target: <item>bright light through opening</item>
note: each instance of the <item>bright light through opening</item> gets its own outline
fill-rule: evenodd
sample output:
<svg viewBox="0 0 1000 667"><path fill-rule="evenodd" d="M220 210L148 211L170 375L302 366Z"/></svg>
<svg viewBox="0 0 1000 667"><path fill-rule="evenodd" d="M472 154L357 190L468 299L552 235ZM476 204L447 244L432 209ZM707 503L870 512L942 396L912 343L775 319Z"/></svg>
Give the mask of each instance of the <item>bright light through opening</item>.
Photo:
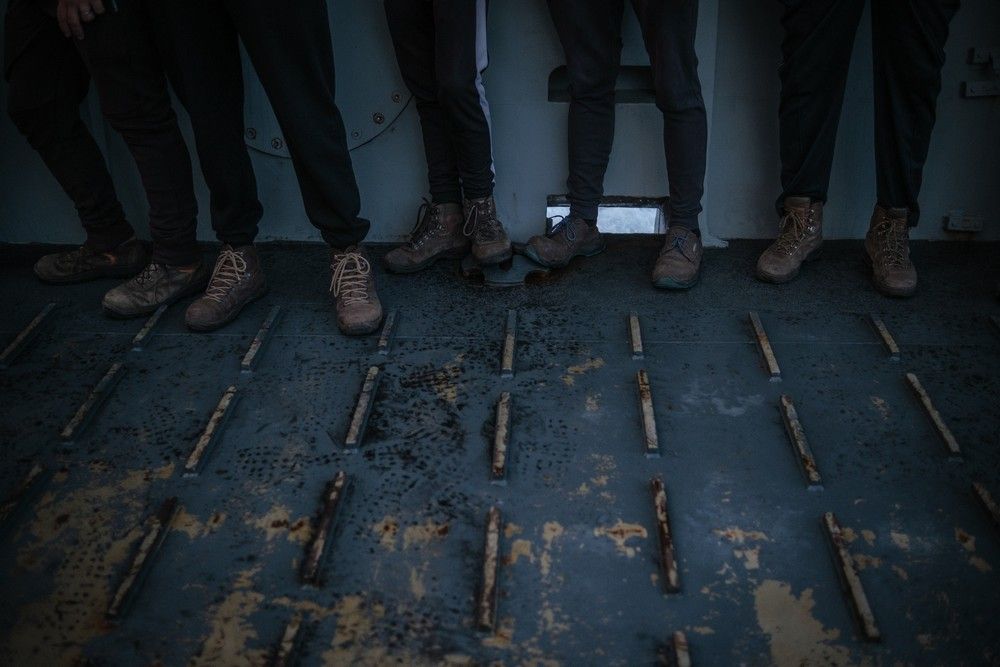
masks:
<svg viewBox="0 0 1000 667"><path fill-rule="evenodd" d="M665 233L665 223L662 211L659 207L611 206L602 206L599 210L598 225L601 232L607 234L660 234ZM560 216L569 216L569 207L547 207L546 216L551 219L555 217L557 222Z"/></svg>

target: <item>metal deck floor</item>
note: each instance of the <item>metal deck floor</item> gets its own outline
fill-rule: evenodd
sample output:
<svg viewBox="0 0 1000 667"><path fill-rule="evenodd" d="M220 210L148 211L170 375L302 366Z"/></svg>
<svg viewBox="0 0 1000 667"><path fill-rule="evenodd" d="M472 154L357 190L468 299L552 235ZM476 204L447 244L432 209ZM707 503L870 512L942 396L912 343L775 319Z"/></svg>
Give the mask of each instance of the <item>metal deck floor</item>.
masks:
<svg viewBox="0 0 1000 667"><path fill-rule="evenodd" d="M790 286L764 286L749 277L761 243L741 242L707 253L703 282L689 293L657 293L647 283L657 241L619 237L606 253L528 287L494 290L460 279L451 263L414 277L379 276L382 302L399 316L386 356L378 353L377 337L341 337L326 298L326 255L320 246L263 246L271 292L223 331L205 335L184 330L182 304L167 310L138 351L131 340L145 322L106 320L97 305L111 281L61 288L39 285L29 271L36 250L0 249L0 346L6 346L47 303L57 303L31 343L0 374L0 502L14 492L36 463L46 470L0 525L0 665L264 664L275 658L287 622L303 617L292 660L303 665L381 664L630 665L678 662L671 636L683 631L696 665L1000 665L1000 530L970 487L975 482L1000 499L1000 345L997 244L913 244L922 287L912 301L885 300L872 291L855 242L829 243L825 255ZM300 586L299 571L318 522L322 493L338 471L346 471L350 490L340 501L318 586ZM145 564L126 610L111 622L105 615L161 503L172 496L180 506L154 558ZM833 511L844 530L844 546L881 633L881 642L865 641L820 518ZM488 510L502 511L495 629L476 628ZM658 475L665 486L681 591L666 593L650 480ZM810 490L778 409L782 394L792 396L824 486ZM81 434L67 442L59 434L114 361L126 368ZM490 483L496 402L510 391L512 418L505 485ZM343 446L367 370L374 364L382 370L362 444L354 454ZM185 463L228 386L238 390L196 476L185 475ZM661 457L646 457L636 373L648 371ZM909 371L918 377L962 451L956 461L905 378ZM770 380L747 314L758 312L780 366L781 381ZM241 359L274 305L282 308L252 372L241 372ZM517 317L513 378L500 377L505 322L511 309ZM627 320L633 310L640 320L645 358L633 359ZM879 315L901 350L895 362L868 318Z"/></svg>

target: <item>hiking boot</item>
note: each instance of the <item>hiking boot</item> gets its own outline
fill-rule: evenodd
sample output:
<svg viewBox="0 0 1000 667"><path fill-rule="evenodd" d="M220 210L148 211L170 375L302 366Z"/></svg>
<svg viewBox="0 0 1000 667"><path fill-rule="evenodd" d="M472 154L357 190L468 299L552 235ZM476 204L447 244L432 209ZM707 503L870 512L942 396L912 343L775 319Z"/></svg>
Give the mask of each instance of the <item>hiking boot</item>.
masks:
<svg viewBox="0 0 1000 667"><path fill-rule="evenodd" d="M665 243L653 269L652 278L655 287L667 289L687 289L697 284L703 251L701 240L698 234L693 231L680 226L668 227Z"/></svg>
<svg viewBox="0 0 1000 667"><path fill-rule="evenodd" d="M472 253L479 264L484 265L498 264L511 258L512 254L511 243L501 222L497 217L495 202L493 195L477 200L465 199L464 208L466 219L463 231L466 236L471 237L472 243Z"/></svg>
<svg viewBox="0 0 1000 667"><path fill-rule="evenodd" d="M371 265L360 246L352 246L345 249L331 249L331 268L332 274L330 291L336 302L337 319L340 330L346 335L362 335L372 333L378 328L383 316L383 310L376 291L374 276Z"/></svg>
<svg viewBox="0 0 1000 667"><path fill-rule="evenodd" d="M142 271L148 262L148 256L142 243L133 237L111 250L101 252L86 244L74 249L41 257L34 266L34 271L37 277L44 282L54 284L69 284L107 277L128 278Z"/></svg>
<svg viewBox="0 0 1000 667"><path fill-rule="evenodd" d="M551 228L547 234L533 236L524 247L524 254L542 266L553 268L565 267L574 257L581 256L587 257L597 255L605 249L605 241L595 223L588 222L577 216L563 219Z"/></svg>
<svg viewBox="0 0 1000 667"><path fill-rule="evenodd" d="M756 274L760 280L773 283L784 283L793 279L798 275L802 263L817 258L822 241L823 203L806 197L793 196L785 198L784 207L784 214L781 218L779 236L760 256L757 263Z"/></svg>
<svg viewBox="0 0 1000 667"><path fill-rule="evenodd" d="M162 305L168 305L186 296L197 293L203 290L209 279L209 273L207 267L202 261L191 267L170 266L159 263L150 263L137 275L130 280L112 289L105 294L102 304L105 312L110 316L120 318L131 318L152 314Z"/></svg>
<svg viewBox="0 0 1000 667"><path fill-rule="evenodd" d="M866 236L865 248L872 267L875 287L882 293L889 296L908 297L914 294L917 284L917 273L909 257L908 236L908 210L904 208L884 208L876 205L870 224L870 228Z"/></svg>
<svg viewBox="0 0 1000 667"><path fill-rule="evenodd" d="M384 257L384 264L389 271L400 273L410 273L419 271L429 266L439 259L461 259L468 253L469 241L462 231L462 206L456 203L433 204L425 201L418 211L418 221L411 233L409 241L391 251Z"/></svg>
<svg viewBox="0 0 1000 667"><path fill-rule="evenodd" d="M185 322L188 328L197 331L210 331L221 327L234 320L245 306L265 294L267 287L256 248L250 244L235 248L227 244L223 246L218 257L205 294L190 305L185 313Z"/></svg>

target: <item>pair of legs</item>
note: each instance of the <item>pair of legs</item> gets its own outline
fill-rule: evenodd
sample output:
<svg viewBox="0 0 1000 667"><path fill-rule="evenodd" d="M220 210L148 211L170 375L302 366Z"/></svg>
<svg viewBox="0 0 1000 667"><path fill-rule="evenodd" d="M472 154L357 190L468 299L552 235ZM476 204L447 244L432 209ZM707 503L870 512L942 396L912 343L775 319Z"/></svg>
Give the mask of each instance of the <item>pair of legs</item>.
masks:
<svg viewBox="0 0 1000 667"><path fill-rule="evenodd" d="M904 295L915 290L916 275L899 245L906 242L907 228L917 225L920 213L918 198L936 112L949 25L959 7L959 0L879 0L871 2L875 127L875 147L877 204L868 246L876 271L876 284L884 291ZM826 201L840 116L855 37L865 5L865 0L786 0L782 22L786 33L782 44L781 99L779 110L782 194L777 203L778 212L792 223L783 225L782 247L772 247L757 272L762 278L780 282L795 276L803 259L816 249L821 238L822 208Z"/></svg>
<svg viewBox="0 0 1000 667"><path fill-rule="evenodd" d="M625 0L547 0L565 54L571 93L569 116L569 176L567 181L571 215L546 237L536 237L529 242L529 256L548 265L562 265L575 255L599 252L603 245L595 226L613 141L615 120L615 89L622 47L622 24ZM694 46L698 14L698 0L632 0L652 68L656 103L663 116L663 140L669 181L668 240L654 273L654 283L663 287L691 287L696 279L701 255L698 222L704 188L707 142L707 120L697 69L698 61Z"/></svg>
<svg viewBox="0 0 1000 667"><path fill-rule="evenodd" d="M350 333L365 333L377 327L382 313L375 291L369 264L358 248L370 226L360 215L360 197L349 154L343 120L334 98L335 72L327 6L325 0L297 0L291 3L276 3L265 0L172 0L148 5L157 43L172 85L190 117L203 173L211 194L211 214L214 231L224 245L206 296L188 309L188 324L197 329L212 329L231 321L248 302L264 293L265 285L259 258L252 245L262 213L255 177L244 139L244 91L239 43L244 44L274 110L292 158L307 216L333 250L334 291L341 328Z"/></svg>
<svg viewBox="0 0 1000 667"><path fill-rule="evenodd" d="M384 0L385 11L397 59L404 81L414 98L421 125L426 158L431 201L421 213L409 243L391 252L385 260L389 269L401 272L417 271L442 258L463 256L470 246L466 236L470 236L472 252L481 263L496 263L511 257L510 242L497 216L493 196L495 178L492 151L490 111L481 75L488 65L487 32L488 0Z"/></svg>
<svg viewBox="0 0 1000 667"><path fill-rule="evenodd" d="M35 269L41 277L57 283L108 275L130 275L143 268L145 254L125 216L99 148L79 116L79 108L92 78L105 119L123 138L134 159L146 191L153 244L153 262L172 265L195 265L199 259L195 238L197 206L194 195L190 159L172 109L163 70L153 44L142 2L127 2L120 12L108 13L87 25L85 40L68 39L62 35L53 14L54 4L35 0L12 0L5 19L6 74L9 84L9 112L16 125L37 152L76 207L87 236L83 250L45 258Z"/></svg>

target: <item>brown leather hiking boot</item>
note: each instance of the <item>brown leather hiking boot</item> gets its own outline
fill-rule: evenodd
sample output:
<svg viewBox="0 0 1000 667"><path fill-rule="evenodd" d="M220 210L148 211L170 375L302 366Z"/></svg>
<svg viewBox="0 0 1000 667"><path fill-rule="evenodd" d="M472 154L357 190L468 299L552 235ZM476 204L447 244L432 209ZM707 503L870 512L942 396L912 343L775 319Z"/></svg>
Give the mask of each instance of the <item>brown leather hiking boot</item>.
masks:
<svg viewBox="0 0 1000 667"><path fill-rule="evenodd" d="M200 261L195 267L179 267L156 263L150 263L137 275L128 281L112 289L105 294L102 304L105 311L110 317L125 318L145 316L153 313L162 305L168 305L186 296L202 291L209 279L209 273L206 265Z"/></svg>
<svg viewBox="0 0 1000 667"><path fill-rule="evenodd" d="M524 254L539 264L551 268L565 267L574 257L581 256L587 257L597 255L605 249L605 241L596 225L577 217L570 217L562 220L551 228L547 234L533 236L524 247Z"/></svg>
<svg viewBox="0 0 1000 667"><path fill-rule="evenodd" d="M372 333L378 328L383 316L383 310L377 294L373 270L361 246L352 246L342 250L335 248L331 249L331 266L332 274L330 291L336 302L338 326L345 335L362 335Z"/></svg>
<svg viewBox="0 0 1000 667"><path fill-rule="evenodd" d="M687 289L695 285L698 281L703 250L701 239L694 231L678 226L668 227L665 243L653 269L652 278L655 287L667 289Z"/></svg>
<svg viewBox="0 0 1000 667"><path fill-rule="evenodd" d="M205 294L190 305L185 314L185 322L188 328L197 331L210 331L221 327L234 320L245 306L266 293L267 285L256 248L252 244L235 248L227 244L223 246L218 257Z"/></svg>
<svg viewBox="0 0 1000 667"><path fill-rule="evenodd" d="M41 257L34 266L34 271L37 277L44 282L54 284L69 284L107 277L128 278L140 272L148 264L149 258L145 248L139 240L134 237L111 250L102 252L86 244L74 249Z"/></svg>
<svg viewBox="0 0 1000 667"><path fill-rule="evenodd" d="M760 280L775 283L785 283L795 278L798 274L802 263L817 258L822 241L823 203L818 201L813 202L807 197L792 196L785 199L784 206L784 214L781 219L779 236L760 256L757 263L756 274Z"/></svg>
<svg viewBox="0 0 1000 667"><path fill-rule="evenodd" d="M410 273L422 270L440 259L462 259L468 253L469 240L463 233L462 206L456 203L433 204L425 201L418 211L418 221L411 234L409 241L389 252L383 260L387 270L398 273Z"/></svg>
<svg viewBox="0 0 1000 667"><path fill-rule="evenodd" d="M497 215L494 197L490 196L477 200L464 200L464 207L466 220L463 230L465 235L471 237L472 243L472 254L479 263L483 265L498 264L512 257L512 248L507 233Z"/></svg>
<svg viewBox="0 0 1000 667"><path fill-rule="evenodd" d="M908 243L908 210L904 208L886 208L876 206L870 223L870 227L865 239L865 248L872 267L875 287L882 293L889 296L908 297L914 295L917 284L917 273L910 259Z"/></svg>

